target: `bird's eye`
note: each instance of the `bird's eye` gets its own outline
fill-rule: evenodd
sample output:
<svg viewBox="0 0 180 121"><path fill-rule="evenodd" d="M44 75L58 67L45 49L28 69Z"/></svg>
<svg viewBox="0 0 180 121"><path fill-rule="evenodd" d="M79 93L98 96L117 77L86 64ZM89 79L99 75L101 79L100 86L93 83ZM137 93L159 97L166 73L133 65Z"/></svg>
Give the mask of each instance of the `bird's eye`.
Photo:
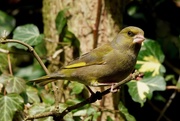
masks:
<svg viewBox="0 0 180 121"><path fill-rule="evenodd" d="M128 36L133 37L135 35L132 31L128 31L127 35L128 33Z"/></svg>

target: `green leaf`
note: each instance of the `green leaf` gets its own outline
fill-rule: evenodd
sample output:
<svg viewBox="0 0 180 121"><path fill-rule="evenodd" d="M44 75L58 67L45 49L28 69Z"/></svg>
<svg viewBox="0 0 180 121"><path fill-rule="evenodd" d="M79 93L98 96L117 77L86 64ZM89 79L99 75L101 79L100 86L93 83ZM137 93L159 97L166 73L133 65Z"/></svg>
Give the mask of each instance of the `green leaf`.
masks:
<svg viewBox="0 0 180 121"><path fill-rule="evenodd" d="M43 38L43 35L41 34L40 33L37 27L38 26L36 26L32 24L25 24L27 25L19 26L14 30L13 35L13 39L19 40L28 44L31 46L34 46L42 42ZM9 43L8 46L14 46L20 49L24 49L26 50L27 48L20 44L16 43Z"/></svg>
<svg viewBox="0 0 180 121"><path fill-rule="evenodd" d="M28 102L31 103L40 103L40 99L38 95L38 90L35 88L30 86L26 86L26 93L28 97Z"/></svg>
<svg viewBox="0 0 180 121"><path fill-rule="evenodd" d="M4 37L9 35L15 26L15 19L11 16L10 16L4 12L2 11L0 11L0 37ZM5 36L3 35L6 34Z"/></svg>
<svg viewBox="0 0 180 121"><path fill-rule="evenodd" d="M164 78L161 76L153 76L155 77L143 78L143 79L139 81L133 80L127 83L127 84L129 88L128 90L132 98L135 102L139 102L141 105L142 107L143 105L146 100L146 98L151 98L152 96L153 91L164 91L166 88L166 84Z"/></svg>
<svg viewBox="0 0 180 121"><path fill-rule="evenodd" d="M128 8L128 15L132 16L137 12L138 8L137 6L132 6Z"/></svg>
<svg viewBox="0 0 180 121"><path fill-rule="evenodd" d="M4 85L7 92L8 93L18 93L18 94L24 91L25 89L25 85L26 85L25 81L21 78L12 76L11 75L3 74L0 76L0 83Z"/></svg>
<svg viewBox="0 0 180 121"><path fill-rule="evenodd" d="M6 86L5 87L6 91L9 93L18 93L18 94L24 91L25 91L26 85L25 79L24 81L22 78L10 76L8 79L8 82Z"/></svg>
<svg viewBox="0 0 180 121"><path fill-rule="evenodd" d="M137 62L136 67L140 72L150 72L152 76L155 76L161 74L165 72L165 68L164 67L161 63L163 62L165 57L161 49L159 44L156 42L152 40L147 39L144 43L139 53Z"/></svg>
<svg viewBox="0 0 180 121"><path fill-rule="evenodd" d="M29 113L29 115L32 115L30 116L40 114L45 112L52 111L54 107L55 106L50 106L44 103L35 103L37 104L32 104L34 105L30 108ZM36 121L54 121L52 116L47 117L34 120Z"/></svg>
<svg viewBox="0 0 180 121"><path fill-rule="evenodd" d="M4 74L3 73L0 77L0 83L4 85L6 85L7 84L10 77L10 75Z"/></svg>
<svg viewBox="0 0 180 121"><path fill-rule="evenodd" d="M64 121L74 121L73 117L72 112L70 112L63 117ZM68 106L68 105L64 103L60 103L59 106L59 112L61 112L65 110Z"/></svg>
<svg viewBox="0 0 180 121"><path fill-rule="evenodd" d="M46 46L45 45L45 41L42 41L42 42L34 47L35 50L40 57L42 57L46 56L47 52Z"/></svg>
<svg viewBox="0 0 180 121"><path fill-rule="evenodd" d="M67 105L70 106L74 105L81 102L81 100L77 99L68 99L66 102Z"/></svg>
<svg viewBox="0 0 180 121"><path fill-rule="evenodd" d="M74 115L72 116L83 116L87 115L87 109L81 109L83 110L78 110L72 114Z"/></svg>
<svg viewBox="0 0 180 121"><path fill-rule="evenodd" d="M19 69L15 75L19 77L24 78L27 80L31 80L41 76L44 75L44 71L43 71L41 66L40 65L37 65L36 67L33 65L34 66L30 65L32 66L23 67ZM40 66L39 69L37 66ZM25 72L27 73L24 73Z"/></svg>
<svg viewBox="0 0 180 121"><path fill-rule="evenodd" d="M56 23L56 28L58 32L58 34L62 34L61 33L66 25L67 25L67 20L65 14L65 10L63 10L59 12L57 16L55 21Z"/></svg>
<svg viewBox="0 0 180 121"><path fill-rule="evenodd" d="M123 102L119 102L118 108L121 113L125 116L126 120L127 121L136 121L136 120L130 113L129 115L128 109L121 103Z"/></svg>
<svg viewBox="0 0 180 121"><path fill-rule="evenodd" d="M30 108L29 113L30 115L35 115L40 113L43 113L43 112L47 111L46 109L48 105L46 105L45 103L33 104L32 107ZM49 111L49 110L48 111Z"/></svg>
<svg viewBox="0 0 180 121"><path fill-rule="evenodd" d="M95 111L93 115L89 115L88 117L83 120L85 121L97 121L99 116L101 115L101 112L97 111L96 112Z"/></svg>
<svg viewBox="0 0 180 121"><path fill-rule="evenodd" d="M84 85L80 83L76 82L71 82L73 83L69 83L71 84L69 85L72 90L71 94L73 95L74 94L80 94L84 88Z"/></svg>
<svg viewBox="0 0 180 121"><path fill-rule="evenodd" d="M40 90L40 96L43 102L47 104L52 104L50 105L54 104L55 100L54 101L54 96L53 92L48 92L45 90Z"/></svg>
<svg viewBox="0 0 180 121"><path fill-rule="evenodd" d="M23 101L22 97L21 97L17 94L10 94L3 96L4 95L0 95L0 106L1 104L0 109L0 121L12 121L14 115L16 111L19 111L23 109Z"/></svg>
<svg viewBox="0 0 180 121"><path fill-rule="evenodd" d="M80 42L79 41L74 34L66 29L65 33L65 37L63 38L63 42L69 43L71 45L78 48L80 47Z"/></svg>
<svg viewBox="0 0 180 121"><path fill-rule="evenodd" d="M178 80L177 82L175 75L171 74L167 75L165 75L165 81L172 81L169 83L173 83L171 84L178 86L176 87L180 87L179 82Z"/></svg>
<svg viewBox="0 0 180 121"><path fill-rule="evenodd" d="M166 103L167 101L167 99L160 94L159 93L155 93L157 94L153 96L154 100L160 101Z"/></svg>
<svg viewBox="0 0 180 121"><path fill-rule="evenodd" d="M109 116L108 115L106 121L113 121L113 119Z"/></svg>

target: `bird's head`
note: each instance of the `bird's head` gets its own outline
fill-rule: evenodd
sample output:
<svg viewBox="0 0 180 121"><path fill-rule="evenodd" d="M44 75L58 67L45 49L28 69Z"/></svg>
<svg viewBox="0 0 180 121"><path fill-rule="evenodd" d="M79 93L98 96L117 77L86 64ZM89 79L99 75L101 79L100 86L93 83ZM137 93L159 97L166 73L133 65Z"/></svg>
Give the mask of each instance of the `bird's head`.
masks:
<svg viewBox="0 0 180 121"><path fill-rule="evenodd" d="M127 47L134 48L135 46L135 49L137 45L139 49L141 47L141 43L145 40L144 33L145 32L141 29L137 27L132 26L128 26L130 27L127 27L121 30L117 37L112 41L112 45L119 49L120 48L129 48Z"/></svg>
<svg viewBox="0 0 180 121"><path fill-rule="evenodd" d="M125 39L124 40L128 43L135 43L133 44L137 43L141 44L145 39L144 35L144 31L141 29L137 27L132 26L128 26L130 27L127 27L121 30L121 32L119 33L122 37L123 35Z"/></svg>

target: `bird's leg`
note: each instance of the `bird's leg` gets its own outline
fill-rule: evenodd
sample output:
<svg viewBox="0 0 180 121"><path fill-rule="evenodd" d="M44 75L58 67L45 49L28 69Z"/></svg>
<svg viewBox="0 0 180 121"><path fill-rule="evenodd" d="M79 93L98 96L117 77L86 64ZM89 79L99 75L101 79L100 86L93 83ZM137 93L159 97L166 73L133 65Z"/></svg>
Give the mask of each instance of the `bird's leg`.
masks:
<svg viewBox="0 0 180 121"><path fill-rule="evenodd" d="M98 83L98 86L111 86L110 92L114 93L118 91L120 89L114 89L114 85L118 84L116 83Z"/></svg>
<svg viewBox="0 0 180 121"><path fill-rule="evenodd" d="M86 87L89 91L91 94L91 95L95 94L91 89L90 87L86 85Z"/></svg>
<svg viewBox="0 0 180 121"><path fill-rule="evenodd" d="M116 85L116 83L113 83L111 86L110 92L113 93L117 92L118 91L120 90L118 89L114 89L114 85Z"/></svg>

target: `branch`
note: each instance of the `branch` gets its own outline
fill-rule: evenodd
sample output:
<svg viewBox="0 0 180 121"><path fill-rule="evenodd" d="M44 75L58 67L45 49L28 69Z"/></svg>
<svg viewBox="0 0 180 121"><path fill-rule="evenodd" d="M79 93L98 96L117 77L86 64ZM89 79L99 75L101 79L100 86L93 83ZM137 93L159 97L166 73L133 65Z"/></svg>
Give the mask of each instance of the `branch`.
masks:
<svg viewBox="0 0 180 121"><path fill-rule="evenodd" d="M10 53L9 50L7 50L0 48L0 52L2 53L9 54Z"/></svg>
<svg viewBox="0 0 180 121"><path fill-rule="evenodd" d="M171 104L177 93L175 90L170 97L164 108L162 110L159 116L156 121L160 121L162 117L163 117L166 111L169 107Z"/></svg>
<svg viewBox="0 0 180 121"><path fill-rule="evenodd" d="M10 39L6 39L0 38L0 43L4 44L9 43L18 43L22 45L23 45L28 48L29 52L30 51L40 64L46 73L47 74L49 74L49 72L44 64L38 55L34 50L33 47L32 47L29 45L21 41L17 40Z"/></svg>
<svg viewBox="0 0 180 121"><path fill-rule="evenodd" d="M98 43L98 32L100 20L102 7L102 0L98 0L97 10L96 17L95 28L93 30L93 40L94 38L93 48L96 48Z"/></svg>
<svg viewBox="0 0 180 121"><path fill-rule="evenodd" d="M8 61L8 65L10 74L13 75L12 66L11 64L10 53L7 54Z"/></svg>
<svg viewBox="0 0 180 121"><path fill-rule="evenodd" d="M179 91L180 89L180 88L177 88L179 87L172 85L174 86L166 86L166 89L169 90L175 90Z"/></svg>
<svg viewBox="0 0 180 121"><path fill-rule="evenodd" d="M133 73L133 74L129 76L125 79L118 83L111 89L112 88L109 88L102 92L97 92L91 95L90 97L83 101L79 103L72 106L66 108L63 112L59 113L59 112L57 113L56 111L48 112L40 114L35 115L33 116L29 116L24 119L26 120L24 121L29 120L35 119L42 118L49 116L53 116L57 117L58 116L60 121L61 120L62 120L64 116L73 110L84 106L84 105L93 103L97 101L97 100L101 100L103 96L111 92L112 89L114 90L119 88L119 87L133 79L135 79L139 74L140 73L137 72Z"/></svg>
<svg viewBox="0 0 180 121"><path fill-rule="evenodd" d="M160 121L163 116L164 115L166 111L169 107L171 104L177 93L176 89L171 95L168 101L165 106L162 110L159 116L156 121ZM180 83L180 76L179 74L178 82L176 83Z"/></svg>

